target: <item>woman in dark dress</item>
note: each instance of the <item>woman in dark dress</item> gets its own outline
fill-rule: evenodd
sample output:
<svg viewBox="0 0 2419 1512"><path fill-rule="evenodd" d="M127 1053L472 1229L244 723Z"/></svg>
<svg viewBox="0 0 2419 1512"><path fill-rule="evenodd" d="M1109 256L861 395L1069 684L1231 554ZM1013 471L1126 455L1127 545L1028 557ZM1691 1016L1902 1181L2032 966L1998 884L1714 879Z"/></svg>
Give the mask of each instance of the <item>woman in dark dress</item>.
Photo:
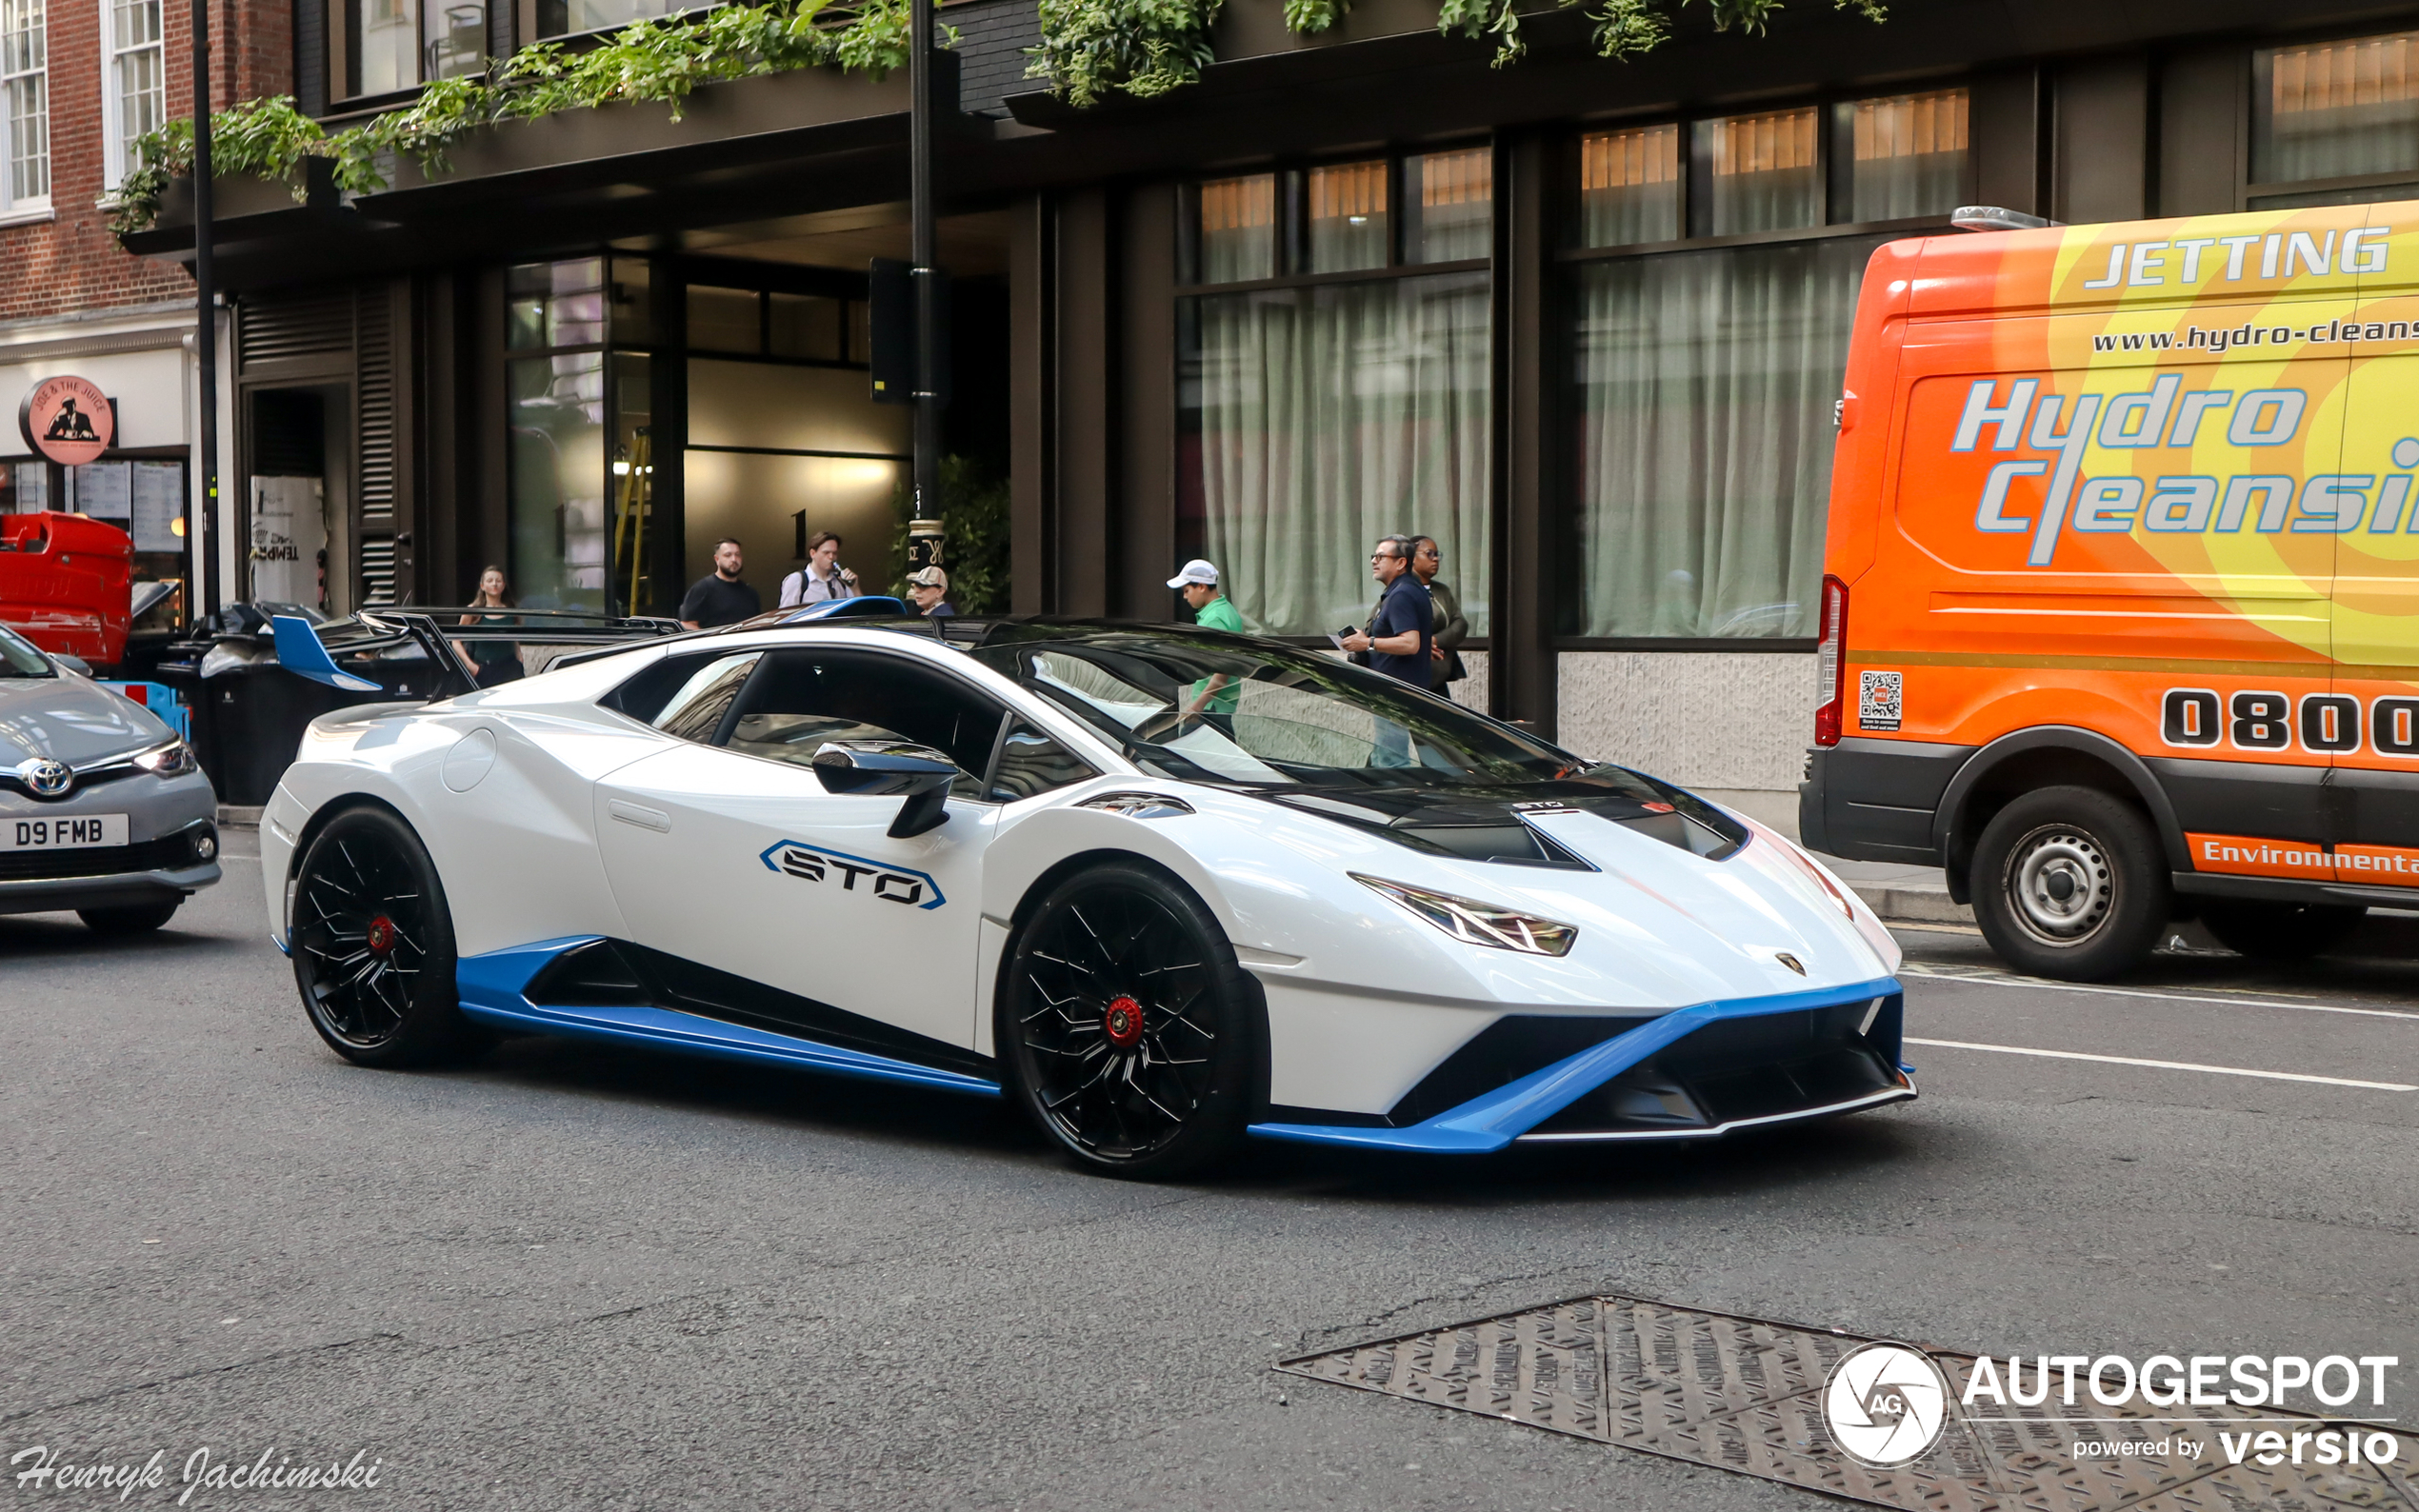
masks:
<svg viewBox="0 0 2419 1512"><path fill-rule="evenodd" d="M490 687L524 677L526 671L517 643L482 639L453 642L456 650L472 664L480 687ZM490 566L481 574L479 588L470 607L474 610L513 607L505 574L499 567ZM520 620L514 614L465 613L458 622L461 626L518 626Z"/></svg>

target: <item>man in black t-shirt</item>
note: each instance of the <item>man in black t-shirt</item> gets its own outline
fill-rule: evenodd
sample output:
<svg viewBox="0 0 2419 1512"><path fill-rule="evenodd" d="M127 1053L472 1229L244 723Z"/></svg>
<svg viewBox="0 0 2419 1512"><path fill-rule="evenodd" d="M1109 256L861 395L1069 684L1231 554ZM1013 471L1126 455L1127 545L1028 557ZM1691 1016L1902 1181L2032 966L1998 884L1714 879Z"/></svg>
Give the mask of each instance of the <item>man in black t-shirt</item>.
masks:
<svg viewBox="0 0 2419 1512"><path fill-rule="evenodd" d="M713 628L739 623L762 611L759 591L739 579L745 563L740 543L734 538L724 538L715 545L714 559L715 570L693 584L683 600L678 615L688 629Z"/></svg>

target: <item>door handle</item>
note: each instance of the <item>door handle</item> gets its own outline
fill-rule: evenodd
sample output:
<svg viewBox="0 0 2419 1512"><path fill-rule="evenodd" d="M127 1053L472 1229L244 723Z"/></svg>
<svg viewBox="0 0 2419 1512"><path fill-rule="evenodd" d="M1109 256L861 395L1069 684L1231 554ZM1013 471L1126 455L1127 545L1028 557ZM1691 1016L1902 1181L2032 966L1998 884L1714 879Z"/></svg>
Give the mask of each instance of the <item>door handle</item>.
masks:
<svg viewBox="0 0 2419 1512"><path fill-rule="evenodd" d="M619 800L609 800L609 813L614 820L656 832L669 833L670 826L670 816L664 811Z"/></svg>

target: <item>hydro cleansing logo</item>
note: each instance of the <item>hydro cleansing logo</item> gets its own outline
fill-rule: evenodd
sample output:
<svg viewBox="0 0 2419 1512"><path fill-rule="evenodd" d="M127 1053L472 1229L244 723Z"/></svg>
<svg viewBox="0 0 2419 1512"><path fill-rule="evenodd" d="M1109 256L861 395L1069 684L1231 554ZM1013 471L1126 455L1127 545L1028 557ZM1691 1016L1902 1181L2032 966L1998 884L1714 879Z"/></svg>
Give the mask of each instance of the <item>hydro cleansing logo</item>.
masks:
<svg viewBox="0 0 2419 1512"><path fill-rule="evenodd" d="M1823 1415L1835 1445L1849 1458L1870 1468L1887 1469L1906 1465L1929 1451L1937 1442L1946 1425L1949 1389L1944 1374L1923 1352L1902 1345L1878 1343L1866 1344L1842 1359L1829 1373L1822 1399Z"/></svg>

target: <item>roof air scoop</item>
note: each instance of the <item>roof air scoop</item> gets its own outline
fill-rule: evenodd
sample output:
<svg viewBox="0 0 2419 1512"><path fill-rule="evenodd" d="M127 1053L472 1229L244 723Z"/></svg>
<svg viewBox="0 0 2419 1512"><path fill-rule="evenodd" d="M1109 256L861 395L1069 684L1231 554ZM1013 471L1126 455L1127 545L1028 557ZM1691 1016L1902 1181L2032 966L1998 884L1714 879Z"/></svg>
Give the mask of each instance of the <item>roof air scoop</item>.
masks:
<svg viewBox="0 0 2419 1512"><path fill-rule="evenodd" d="M2065 224L2002 207L1975 205L1959 207L1950 214L1951 225L1961 230L1977 232L2048 229Z"/></svg>

